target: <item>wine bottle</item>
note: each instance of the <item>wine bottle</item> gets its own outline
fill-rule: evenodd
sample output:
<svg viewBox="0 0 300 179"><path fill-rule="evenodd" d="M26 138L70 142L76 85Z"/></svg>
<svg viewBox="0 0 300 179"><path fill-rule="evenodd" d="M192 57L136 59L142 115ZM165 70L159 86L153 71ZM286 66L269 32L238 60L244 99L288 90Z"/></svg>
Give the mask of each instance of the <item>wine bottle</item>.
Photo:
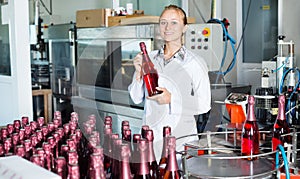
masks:
<svg viewBox="0 0 300 179"><path fill-rule="evenodd" d="M121 159L120 172L120 177L118 178L123 179L132 179L133 177L131 173L130 166L130 157L131 153L130 148L128 144L128 143L124 144L121 144L119 154Z"/></svg>
<svg viewBox="0 0 300 179"><path fill-rule="evenodd" d="M141 130L141 134L142 138L145 138L146 136L146 131L150 129L151 128L147 125L142 125Z"/></svg>
<svg viewBox="0 0 300 179"><path fill-rule="evenodd" d="M168 157L168 144L167 140L170 135L171 137L171 127L169 126L164 126L163 129L163 146L161 156L161 158L159 162L159 172L161 177L159 178L163 178L163 177L165 173Z"/></svg>
<svg viewBox="0 0 300 179"><path fill-rule="evenodd" d="M79 165L77 164L68 164L68 174L67 179L80 179Z"/></svg>
<svg viewBox="0 0 300 179"><path fill-rule="evenodd" d="M278 145L280 144L284 147L284 143L291 143L291 135L286 135L286 134L290 133L290 129L287 122L285 112L285 96L283 95L279 95L278 100L278 112L276 120L273 127L272 140L272 150L274 151L276 150ZM282 135L284 135L286 136L282 136Z"/></svg>
<svg viewBox="0 0 300 179"><path fill-rule="evenodd" d="M247 117L246 120L244 122L242 130L241 150L241 154L245 156L250 156L248 159L248 160L252 160L256 159L256 157L252 157L252 155L256 155L259 154L259 136L260 138L259 132L259 128L256 120L255 113L255 100L254 96L250 95L249 94L248 99Z"/></svg>
<svg viewBox="0 0 300 179"><path fill-rule="evenodd" d="M159 93L159 91L155 88L158 87L158 75L157 71L154 67L154 65L150 59L150 58L147 52L146 46L144 42L140 42L140 48L143 54L142 70L144 83L145 83L147 91L149 96L152 96Z"/></svg>
<svg viewBox="0 0 300 179"><path fill-rule="evenodd" d="M29 125L31 130L29 131L32 132L33 132L37 130L38 129L38 125L36 121L30 121L30 123L25 125L25 126Z"/></svg>
<svg viewBox="0 0 300 179"><path fill-rule="evenodd" d="M18 133L21 127L21 121L17 119L13 121L14 132L17 133Z"/></svg>
<svg viewBox="0 0 300 179"><path fill-rule="evenodd" d="M159 176L159 171L158 166L155 155L153 147L153 141L154 139L153 130L150 129L145 132L145 138L147 139L148 147L148 156L149 166L150 174L152 179L157 179Z"/></svg>
<svg viewBox="0 0 300 179"><path fill-rule="evenodd" d="M140 159L138 145L139 140L142 139L141 134L133 134L133 150L132 155L130 159L131 160L130 163L131 171L134 176L137 172L137 167L138 169Z"/></svg>
<svg viewBox="0 0 300 179"><path fill-rule="evenodd" d="M2 143L0 143L0 157L4 157L5 156L5 152L4 147Z"/></svg>
<svg viewBox="0 0 300 179"><path fill-rule="evenodd" d="M112 156L111 173L111 179L118 178L120 177L120 172L119 174L120 168L120 160L121 162L120 153L120 147L122 143L122 139L120 138L114 138L116 139L111 139L113 140L112 151Z"/></svg>
<svg viewBox="0 0 300 179"><path fill-rule="evenodd" d="M168 159L165 173L163 179L180 179L181 175L180 174L176 157L176 140L175 136L169 136L168 139Z"/></svg>
<svg viewBox="0 0 300 179"><path fill-rule="evenodd" d="M26 139L25 141L24 139L25 154L25 159L30 160L30 158L33 154L32 146L31 141L30 139Z"/></svg>
<svg viewBox="0 0 300 179"><path fill-rule="evenodd" d="M14 128L13 124L7 124L7 126L6 126L9 136L12 135L13 131L14 133Z"/></svg>
<svg viewBox="0 0 300 179"><path fill-rule="evenodd" d="M45 125L45 121L44 117L39 117L37 118L38 128L41 129L43 128L41 127Z"/></svg>
<svg viewBox="0 0 300 179"><path fill-rule="evenodd" d="M130 149L130 153L132 153L132 142L131 129L126 129L124 132L124 136L123 143L128 143Z"/></svg>
<svg viewBox="0 0 300 179"><path fill-rule="evenodd" d="M27 116L22 116L21 119L21 128L25 129L24 128L25 126L29 124L29 117Z"/></svg>
<svg viewBox="0 0 300 179"><path fill-rule="evenodd" d="M142 138L138 142L138 146L140 157L139 165L137 169L137 173L134 175L134 179L151 179L150 170L149 170L148 153L148 147L147 140Z"/></svg>
<svg viewBox="0 0 300 179"><path fill-rule="evenodd" d="M104 132L104 140L103 144L104 150L104 169L107 174L110 173L111 161L111 141L112 129L110 128L106 128Z"/></svg>
<svg viewBox="0 0 300 179"><path fill-rule="evenodd" d="M1 144L2 142L3 144L6 139L7 138L9 137L9 133L8 132L7 127L3 127L2 129L1 127Z"/></svg>
<svg viewBox="0 0 300 179"><path fill-rule="evenodd" d="M17 152L14 154L20 157L25 158L25 149L23 145L17 145L15 151Z"/></svg>
<svg viewBox="0 0 300 179"><path fill-rule="evenodd" d="M55 159L55 168L54 172L60 176L61 178L62 179L67 179L67 166L66 159L64 157L60 156L59 157Z"/></svg>
<svg viewBox="0 0 300 179"><path fill-rule="evenodd" d="M43 162L42 164L41 158L39 154L34 154L30 157L30 161L35 164L41 167L44 167Z"/></svg>
<svg viewBox="0 0 300 179"><path fill-rule="evenodd" d="M122 122L121 131L122 139L125 140L125 131L129 129L130 129L130 128L129 124L123 123L125 121Z"/></svg>
<svg viewBox="0 0 300 179"><path fill-rule="evenodd" d="M103 169L101 163L102 163L101 156L100 154L96 154L94 153L90 155L89 169L88 171L89 179L101 179L103 176Z"/></svg>

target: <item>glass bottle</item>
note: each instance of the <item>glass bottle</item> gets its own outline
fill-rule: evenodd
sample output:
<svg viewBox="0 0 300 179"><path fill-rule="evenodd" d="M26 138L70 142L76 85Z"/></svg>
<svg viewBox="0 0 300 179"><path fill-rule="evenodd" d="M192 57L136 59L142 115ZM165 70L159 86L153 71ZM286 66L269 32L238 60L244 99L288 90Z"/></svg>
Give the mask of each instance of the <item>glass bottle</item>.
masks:
<svg viewBox="0 0 300 179"><path fill-rule="evenodd" d="M132 138L131 129L126 129L124 132L124 136L123 143L128 143L130 150L131 154L132 152Z"/></svg>
<svg viewBox="0 0 300 179"><path fill-rule="evenodd" d="M120 179L132 179L133 177L131 173L130 166L130 157L131 153L129 144L128 143L126 144L121 144L119 152L121 154L119 154L121 159L120 172Z"/></svg>
<svg viewBox="0 0 300 179"><path fill-rule="evenodd" d="M105 173L109 173L109 170L111 166L111 141L112 129L110 128L106 128L104 132L104 141L103 145L104 149L104 170L107 172Z"/></svg>
<svg viewBox="0 0 300 179"><path fill-rule="evenodd" d="M145 134L145 138L147 139L148 147L148 156L149 166L150 174L152 179L157 179L159 177L159 173L158 166L155 155L153 145L154 136L153 134L153 130L149 129L150 130L147 130Z"/></svg>
<svg viewBox="0 0 300 179"><path fill-rule="evenodd" d="M79 165L77 164L68 164L68 174L67 179L80 179Z"/></svg>
<svg viewBox="0 0 300 179"><path fill-rule="evenodd" d="M134 175L134 179L151 179L150 170L149 170L148 153L148 147L147 140L142 138L138 142L138 146L140 157L139 164L137 169L137 173Z"/></svg>
<svg viewBox="0 0 300 179"><path fill-rule="evenodd" d="M101 179L103 176L103 170L101 156L100 154L96 154L94 153L90 155L89 169L88 171L89 179Z"/></svg>
<svg viewBox="0 0 300 179"><path fill-rule="evenodd" d="M163 146L161 156L161 158L159 162L159 172L161 177L162 175L161 179L163 177L166 169L166 166L168 158L168 145L167 140L170 135L171 137L171 127L169 126L164 126L163 129Z"/></svg>
<svg viewBox="0 0 300 179"><path fill-rule="evenodd" d="M257 158L253 158L252 155L255 155L259 154L259 136L260 138L259 132L259 128L256 120L255 113L255 100L254 96L250 95L249 94L248 99L247 117L243 125L242 131L241 150L241 154L245 156L250 156L248 159L248 160L252 160Z"/></svg>
<svg viewBox="0 0 300 179"><path fill-rule="evenodd" d="M45 121L44 117L38 117L37 120L38 125L38 129L42 129L43 128L41 127L45 125Z"/></svg>
<svg viewBox="0 0 300 179"><path fill-rule="evenodd" d="M291 143L291 135L281 136L290 133L290 129L287 122L285 112L285 96L283 95L279 95L278 100L278 112L276 120L273 127L272 140L272 149L274 152L279 144L283 145L284 147L284 143Z"/></svg>
<svg viewBox="0 0 300 179"><path fill-rule="evenodd" d="M14 120L13 122L14 132L17 133L18 133L21 127L21 121L17 119L18 120Z"/></svg>
<svg viewBox="0 0 300 179"><path fill-rule="evenodd" d="M181 175L180 175L177 161L176 156L176 138L173 136L169 136L168 139L168 159L165 173L163 179L180 179Z"/></svg>
<svg viewBox="0 0 300 179"><path fill-rule="evenodd" d="M133 150L132 155L130 159L131 160L130 163L131 171L134 176L137 172L137 167L138 169L140 159L138 145L139 140L141 140L142 139L141 134L133 134Z"/></svg>
<svg viewBox="0 0 300 179"><path fill-rule="evenodd" d="M122 143L122 139L120 138L114 138L116 139L111 139L113 140L112 151L112 156L111 173L111 177L112 179L117 178L121 177L120 176L120 172L119 174L120 168L120 159L121 161L120 154L120 147Z"/></svg>
<svg viewBox="0 0 300 179"><path fill-rule="evenodd" d="M151 128L147 125L142 125L141 130L141 134L142 138L145 138L146 136L146 131L150 129Z"/></svg>
<svg viewBox="0 0 300 179"><path fill-rule="evenodd" d="M30 160L30 158L33 154L32 145L31 144L31 140L30 139L26 139L25 141L24 139L25 154L25 159Z"/></svg>
<svg viewBox="0 0 300 179"><path fill-rule="evenodd" d="M143 54L142 71L143 75L143 79L149 96L152 96L159 93L159 91L155 88L158 87L158 74L155 68L154 69L154 65L150 59L150 58L147 52L145 43L144 42L140 42L140 48Z"/></svg>
<svg viewBox="0 0 300 179"><path fill-rule="evenodd" d="M0 143L0 157L4 157L5 156L5 152L4 147L2 143Z"/></svg>
<svg viewBox="0 0 300 179"><path fill-rule="evenodd" d="M22 116L21 119L21 128L25 129L24 128L25 126L29 124L29 117L27 116Z"/></svg>
<svg viewBox="0 0 300 179"><path fill-rule="evenodd" d="M67 179L67 166L66 159L64 157L60 156L59 157L55 159L55 173L59 175L61 178L62 179Z"/></svg>

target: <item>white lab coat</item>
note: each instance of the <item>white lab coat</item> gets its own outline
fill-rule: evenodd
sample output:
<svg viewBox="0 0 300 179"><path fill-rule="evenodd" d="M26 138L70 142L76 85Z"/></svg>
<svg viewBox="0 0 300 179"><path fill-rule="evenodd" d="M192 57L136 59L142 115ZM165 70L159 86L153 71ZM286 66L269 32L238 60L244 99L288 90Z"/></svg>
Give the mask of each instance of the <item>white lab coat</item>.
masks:
<svg viewBox="0 0 300 179"><path fill-rule="evenodd" d="M160 158L162 148L163 134L163 126L171 126L172 135L177 138L179 137L197 133L197 130L194 115L205 113L209 111L211 107L211 98L210 85L207 66L204 60L200 57L195 55L184 47L179 51L167 65L164 65L162 50L156 50L149 53L149 55L154 65L158 72L159 77L158 81L158 85L167 89L171 94L171 103L162 105L153 100L146 99L147 91L144 86L142 81L137 81L134 74L133 80L128 89L133 102L139 104L145 100L143 123L150 126L154 133L154 148L156 157ZM189 137L176 141L177 150L183 150L183 144L189 141L198 139L196 135L195 137Z"/></svg>

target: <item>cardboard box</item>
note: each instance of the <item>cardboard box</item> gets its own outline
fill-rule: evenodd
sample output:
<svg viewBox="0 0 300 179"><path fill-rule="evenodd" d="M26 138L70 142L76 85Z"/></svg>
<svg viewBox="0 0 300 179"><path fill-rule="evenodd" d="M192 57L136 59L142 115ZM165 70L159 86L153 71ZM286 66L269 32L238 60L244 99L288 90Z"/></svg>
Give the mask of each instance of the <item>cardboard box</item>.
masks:
<svg viewBox="0 0 300 179"><path fill-rule="evenodd" d="M93 9L91 10L82 10L76 11L76 26L79 28L100 27L106 27L107 25L107 16L109 16L110 9Z"/></svg>
<svg viewBox="0 0 300 179"><path fill-rule="evenodd" d="M0 178L3 179L20 179L18 178L27 179L61 179L61 177L60 176L41 167L37 165L18 156L11 156L7 157L1 157L0 160Z"/></svg>

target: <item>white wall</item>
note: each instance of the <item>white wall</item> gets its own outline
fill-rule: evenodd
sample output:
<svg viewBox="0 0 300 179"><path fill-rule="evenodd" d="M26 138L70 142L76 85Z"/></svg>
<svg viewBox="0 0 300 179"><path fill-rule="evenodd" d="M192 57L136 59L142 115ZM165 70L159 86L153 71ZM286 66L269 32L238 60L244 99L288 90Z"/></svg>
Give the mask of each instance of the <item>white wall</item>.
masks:
<svg viewBox="0 0 300 179"><path fill-rule="evenodd" d="M21 117L25 115L32 119L33 114L32 105L31 77L30 57L29 36L29 26L28 5L28 1L20 0L10 0L6 6L2 8L2 12L3 22L7 22L9 25L11 66L12 74L11 76L0 76L0 87L1 91L0 96L0 125L4 125L8 123L12 123L16 119L21 119Z"/></svg>

